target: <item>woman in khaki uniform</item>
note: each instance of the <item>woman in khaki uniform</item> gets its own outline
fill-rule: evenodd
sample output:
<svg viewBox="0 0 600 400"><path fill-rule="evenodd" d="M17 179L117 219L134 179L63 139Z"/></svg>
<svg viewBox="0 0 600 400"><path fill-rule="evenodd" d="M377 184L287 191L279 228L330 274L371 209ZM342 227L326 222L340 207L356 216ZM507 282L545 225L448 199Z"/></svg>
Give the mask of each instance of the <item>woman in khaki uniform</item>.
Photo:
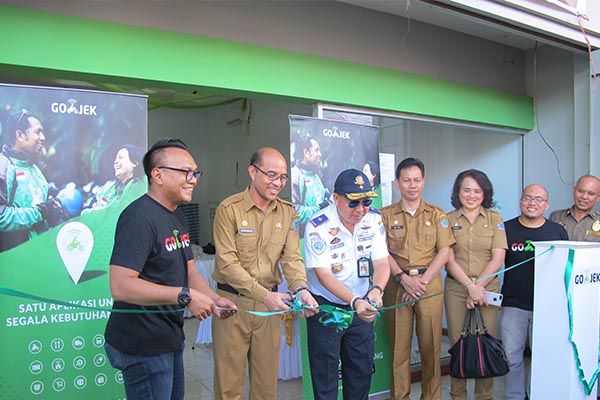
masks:
<svg viewBox="0 0 600 400"><path fill-rule="evenodd" d="M449 337L451 347L459 338L467 311L478 305L484 320L491 334L495 335L496 322L498 307L488 305L485 296L485 291L500 292L499 278L495 277L472 283L481 277L496 273L503 265L507 242L504 226L501 216L491 209L493 201L493 187L486 174L479 170L471 169L460 173L455 180L451 200L455 210L448 214L448 220L456 241L446 267L447 271L445 301ZM476 379L474 396L476 400L493 399L493 378ZM451 399L467 399L466 380L451 378Z"/></svg>

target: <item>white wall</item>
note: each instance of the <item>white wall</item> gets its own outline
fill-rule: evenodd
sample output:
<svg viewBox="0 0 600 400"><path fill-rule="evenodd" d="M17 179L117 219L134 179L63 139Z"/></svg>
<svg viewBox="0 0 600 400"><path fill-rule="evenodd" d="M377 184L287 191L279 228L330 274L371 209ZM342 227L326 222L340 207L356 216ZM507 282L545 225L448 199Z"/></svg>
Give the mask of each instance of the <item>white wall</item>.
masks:
<svg viewBox="0 0 600 400"><path fill-rule="evenodd" d="M569 207L573 203L571 187L578 177L590 171L590 129L590 106L589 71L586 56L581 56L548 46L540 46L536 52L530 51L527 56L527 78L528 94L536 98L536 130L526 135L524 143L524 184L539 183L545 186L549 190L550 200L550 210ZM543 141L542 135L557 154L559 168L553 152Z"/></svg>

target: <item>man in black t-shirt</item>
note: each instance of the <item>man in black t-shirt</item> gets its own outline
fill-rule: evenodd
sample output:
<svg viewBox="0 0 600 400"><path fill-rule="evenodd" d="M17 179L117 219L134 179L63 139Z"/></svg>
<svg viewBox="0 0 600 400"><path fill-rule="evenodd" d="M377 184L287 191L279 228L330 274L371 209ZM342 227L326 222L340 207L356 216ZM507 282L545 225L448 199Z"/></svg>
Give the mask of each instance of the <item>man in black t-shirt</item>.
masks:
<svg viewBox="0 0 600 400"><path fill-rule="evenodd" d="M506 377L506 394L508 400L522 400L526 398L526 387L523 354L526 344L531 341L533 314L534 275L534 259L510 270L505 273L502 289L503 299L500 317L501 336L508 360L510 370ZM544 213L549 207L547 190L542 186L535 183L524 188L520 201L521 215L504 223L508 244L508 249L505 256L505 269L517 264L535 256L533 241L568 240L567 232L562 226L544 218Z"/></svg>
<svg viewBox="0 0 600 400"><path fill-rule="evenodd" d="M217 295L196 270L190 245L189 231L183 214L178 208L179 203L191 201L193 190L202 174L184 143L177 139L161 139L144 155L143 164L149 183L148 193L131 203L122 213L117 224L113 251L110 263L110 286L114 301L113 310L129 310L133 312L112 312L105 331L105 350L112 366L122 370L127 400L161 399L184 400L183 348L184 344L183 321L183 308L187 307L192 314L201 320L213 314L225 319L235 311L217 310L217 306L225 308L237 308L232 302Z"/></svg>

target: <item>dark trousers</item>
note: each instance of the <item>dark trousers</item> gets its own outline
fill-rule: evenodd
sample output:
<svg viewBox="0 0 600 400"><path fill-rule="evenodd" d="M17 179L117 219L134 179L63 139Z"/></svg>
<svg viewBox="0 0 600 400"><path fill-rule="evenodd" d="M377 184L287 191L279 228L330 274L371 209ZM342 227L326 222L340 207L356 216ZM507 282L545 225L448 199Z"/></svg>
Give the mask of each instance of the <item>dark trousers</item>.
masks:
<svg viewBox="0 0 600 400"><path fill-rule="evenodd" d="M322 312L307 319L308 348L313 390L315 400L337 400L339 377L338 373L339 363L341 359L341 371L344 399L361 400L368 399L372 373L374 349L374 331L372 323L367 323L356 316L348 329L338 332L333 325L325 326L318 320L326 314ZM321 297L315 296L320 304L330 304ZM344 306L335 305L341 308Z"/></svg>

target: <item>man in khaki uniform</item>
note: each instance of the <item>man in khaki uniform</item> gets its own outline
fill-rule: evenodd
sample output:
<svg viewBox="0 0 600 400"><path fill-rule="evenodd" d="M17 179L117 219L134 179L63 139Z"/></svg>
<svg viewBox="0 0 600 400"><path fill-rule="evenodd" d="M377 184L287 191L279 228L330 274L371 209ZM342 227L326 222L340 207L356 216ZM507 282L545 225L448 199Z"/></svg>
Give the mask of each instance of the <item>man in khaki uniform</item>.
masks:
<svg viewBox="0 0 600 400"><path fill-rule="evenodd" d="M449 258L450 248L455 242L449 226L447 216L441 208L425 202L421 198L425 182L423 162L414 158L407 158L397 165L395 182L401 193L401 201L381 209L382 218L386 231L390 261L391 273L394 278L387 284L384 297L384 304L388 306L424 297L443 291L440 271ZM441 396L441 375L440 366L443 304L443 296L436 296L405 307L396 308L391 312L386 313L392 354L391 399L409 400L411 386L410 375L411 350L414 321L416 316L416 330L422 362L422 400L439 400Z"/></svg>
<svg viewBox="0 0 600 400"><path fill-rule="evenodd" d="M251 182L247 189L222 201L217 209L214 224L214 237L216 248L215 270L213 277L218 284L217 293L235 303L240 312L225 323L220 320L213 320L214 388L215 399L240 399L243 392L246 362L249 366L250 386L249 399L276 399L277 375L281 329L281 315L267 317L255 316L243 311L248 310L265 312L289 310L289 305L283 300L290 300L289 295L277 292L277 286L283 281L278 264L280 262L289 287L305 303L315 308L303 311L305 317L316 314L318 305L307 289L306 274L301 256L296 212L290 203L277 197L288 180L286 159L276 150L271 148L261 148L252 156L248 170Z"/></svg>
<svg viewBox="0 0 600 400"><path fill-rule="evenodd" d="M574 205L570 208L552 212L549 219L564 226L568 234L570 240L577 241L600 242L600 214L594 211L593 207L600 198L600 180L596 177L592 175L585 175L580 177L573 188Z"/></svg>

